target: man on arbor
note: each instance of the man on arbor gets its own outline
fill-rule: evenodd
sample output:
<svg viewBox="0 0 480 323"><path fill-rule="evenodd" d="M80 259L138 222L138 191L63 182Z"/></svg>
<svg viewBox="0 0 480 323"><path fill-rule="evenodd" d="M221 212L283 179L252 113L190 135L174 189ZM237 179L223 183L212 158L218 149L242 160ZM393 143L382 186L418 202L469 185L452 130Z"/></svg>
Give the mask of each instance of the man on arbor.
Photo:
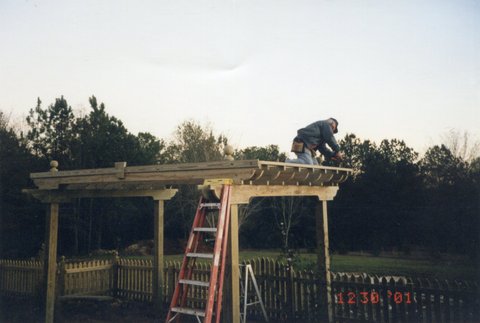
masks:
<svg viewBox="0 0 480 323"><path fill-rule="evenodd" d="M291 151L295 153L297 157L296 159L287 159L286 163L298 163L302 164L319 165L315 157L317 149L328 160L341 161L343 158L340 148L335 139L334 134L338 132L338 121L334 118L331 118L315 122L297 131L297 136L294 138Z"/></svg>

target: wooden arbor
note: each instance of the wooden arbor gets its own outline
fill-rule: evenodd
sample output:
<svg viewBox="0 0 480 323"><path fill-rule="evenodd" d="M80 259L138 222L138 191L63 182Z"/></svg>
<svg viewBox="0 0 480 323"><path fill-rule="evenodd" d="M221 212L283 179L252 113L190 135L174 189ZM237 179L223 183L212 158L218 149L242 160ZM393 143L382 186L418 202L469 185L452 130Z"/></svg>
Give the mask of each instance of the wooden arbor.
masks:
<svg viewBox="0 0 480 323"><path fill-rule="evenodd" d="M330 293L330 259L328 249L327 201L332 200L338 191L338 184L346 180L351 173L350 169L253 160L233 161L234 160L201 163L141 166L127 167L126 162L119 162L112 168L65 171L58 171L58 165L55 161L51 163L52 168L49 172L32 173L31 177L37 188L23 191L49 205L47 212L47 226L45 272L46 296L46 322L53 322L54 316L56 259L59 203L68 203L72 198L115 197L135 197L144 196L153 198L155 205L155 222L154 235L155 243L153 285L153 300L160 307L163 297L162 293L163 279L163 231L164 201L171 199L176 194L175 184L190 184L203 185L206 180L231 178L234 183L232 191L230 230L230 266L229 303L225 303L229 322L240 323L239 259L238 254L238 205L248 204L251 198L264 196L316 196L319 200L317 211L317 228L318 264L326 283L323 298L326 304L331 304ZM332 306L328 306L328 319L331 323L333 319ZM213 183L203 189L212 190L218 189Z"/></svg>

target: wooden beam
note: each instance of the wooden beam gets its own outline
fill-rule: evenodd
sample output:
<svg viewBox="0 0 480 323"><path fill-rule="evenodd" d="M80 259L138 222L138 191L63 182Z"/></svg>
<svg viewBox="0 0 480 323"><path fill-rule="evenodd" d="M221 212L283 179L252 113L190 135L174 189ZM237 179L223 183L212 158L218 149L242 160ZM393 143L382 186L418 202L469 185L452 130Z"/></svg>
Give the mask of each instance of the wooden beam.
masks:
<svg viewBox="0 0 480 323"><path fill-rule="evenodd" d="M116 162L115 165L115 169L117 170L117 174L116 174L119 179L124 179L125 177L125 170L127 163L125 162Z"/></svg>
<svg viewBox="0 0 480 323"><path fill-rule="evenodd" d="M44 281L46 294L45 295L46 299L45 306L45 323L54 323L55 294L56 272L57 245L58 229L58 225L59 203L51 203L47 209L46 220L46 233L45 248L44 271Z"/></svg>
<svg viewBox="0 0 480 323"><path fill-rule="evenodd" d="M164 264L164 200L160 200L156 199L158 200L154 200L154 241L155 247L154 251L153 268L153 275L152 280L153 286L153 302L156 309L158 311L162 310L163 300L163 294L164 282L163 278Z"/></svg>
<svg viewBox="0 0 480 323"><path fill-rule="evenodd" d="M168 164L155 165L133 166L125 167L125 173L140 173L163 172L175 172L196 171L200 171L208 169L220 169L245 168L258 167L259 160L239 160L235 161L220 161L196 163ZM124 162L116 162L116 167L110 168L84 169L79 170L59 171L54 174L50 172L31 173L31 179L58 177L70 177L90 175L94 176L97 175L114 174L118 173L118 168L122 168L122 166L127 164Z"/></svg>
<svg viewBox="0 0 480 323"><path fill-rule="evenodd" d="M293 164L253 160L241 160L237 161L224 161L197 163L161 165L152 165L127 167L125 162L115 163L115 167L111 168L32 173L31 177L38 188L45 189L68 189L68 185L89 184L97 184L104 185L132 183L162 183L166 185L181 184L202 184L205 179L218 178L231 178L238 184L271 185L333 185L343 182L352 173L351 169L310 165Z"/></svg>
<svg viewBox="0 0 480 323"><path fill-rule="evenodd" d="M289 168L288 167L300 168L321 169L331 170L335 171L339 170L341 171L352 172L352 169L348 168L334 167L330 166L316 165L309 165L294 163L277 162L269 161L265 161L259 160L258 162L260 166L266 165L269 166L277 166Z"/></svg>
<svg viewBox="0 0 480 323"><path fill-rule="evenodd" d="M233 178L241 181L243 178L251 176L252 169L258 168L258 160L249 160L245 161L224 161L197 163L153 165L126 167L126 163L116 163L114 168L91 169L36 173L29 174L38 188L58 189L60 184L89 183L103 183L141 181L162 181L168 184L201 184L205 178Z"/></svg>
<svg viewBox="0 0 480 323"><path fill-rule="evenodd" d="M321 280L324 284L320 286L324 286L320 291L321 301L324 315L322 321L333 323L333 301L331 295L331 280L330 265L329 242L328 223L327 204L327 200L322 200L317 203L316 210L316 227L317 249L317 264L320 274Z"/></svg>
<svg viewBox="0 0 480 323"><path fill-rule="evenodd" d="M68 203L75 198L93 198L116 197L151 197L158 200L169 200L175 195L178 190L176 189L166 189L143 190L137 190L133 189L129 190L59 190L24 189L22 192L28 194L45 203Z"/></svg>
<svg viewBox="0 0 480 323"><path fill-rule="evenodd" d="M202 184L205 179L214 178L231 178L238 183L251 177L254 171L248 168L232 169L222 169L186 170L167 172L158 172L142 173L138 172L128 173L128 167L125 171L125 178L118 178L118 172L95 175L71 176L58 176L47 178L40 178L34 179L35 185L41 189L59 189L61 185L88 183L100 183L104 184L117 183L140 182L145 182L162 183L166 185L181 184L190 184L195 185Z"/></svg>
<svg viewBox="0 0 480 323"><path fill-rule="evenodd" d="M292 196L317 196L321 200L333 200L338 190L338 186L326 186L322 187L316 186L294 186L272 185L236 185L232 195L232 204L248 204L251 198L255 197Z"/></svg>
<svg viewBox="0 0 480 323"><path fill-rule="evenodd" d="M226 302L224 309L224 322L233 323L240 323L240 287L239 282L240 278L239 257L238 227L238 204L231 204L230 220L229 251L230 256L229 269L230 273L229 278L228 289L229 295L224 294L228 297L228 302Z"/></svg>

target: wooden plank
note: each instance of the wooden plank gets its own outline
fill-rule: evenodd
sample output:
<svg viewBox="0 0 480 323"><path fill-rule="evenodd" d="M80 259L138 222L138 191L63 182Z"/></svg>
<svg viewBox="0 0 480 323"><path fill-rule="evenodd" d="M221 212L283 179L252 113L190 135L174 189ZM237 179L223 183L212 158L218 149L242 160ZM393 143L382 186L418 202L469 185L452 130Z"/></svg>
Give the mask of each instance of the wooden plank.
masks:
<svg viewBox="0 0 480 323"><path fill-rule="evenodd" d="M232 204L248 204L251 198L256 197L279 196L316 196L323 200L333 200L338 190L337 186L320 187L316 186L292 186L270 185L242 185L238 186L235 186L232 196Z"/></svg>
<svg viewBox="0 0 480 323"><path fill-rule="evenodd" d="M117 170L117 174L116 174L119 179L121 179L125 178L125 174L126 162L116 162L114 165L115 169Z"/></svg>
<svg viewBox="0 0 480 323"><path fill-rule="evenodd" d="M252 183L252 184L259 185L269 185L271 181L272 182L277 181L279 177L284 169L278 166L271 166L265 165L261 167L261 176L254 178L250 179Z"/></svg>
<svg viewBox="0 0 480 323"><path fill-rule="evenodd" d="M130 181L128 182L120 181L115 183L108 183L109 189L113 191L123 191L128 190L137 191L141 191L162 190L170 187L164 183L152 182L138 182ZM107 184L103 183L79 183L75 184L69 184L63 189L76 191L77 190L91 190L106 191Z"/></svg>
<svg viewBox="0 0 480 323"><path fill-rule="evenodd" d="M230 267L231 273L230 277L231 305L231 317L226 319L227 322L240 323L240 286L239 281L240 277L239 266L239 260L238 221L238 205L232 203L231 208L230 217L230 232L229 236L230 246ZM233 192L235 195L235 188ZM224 304L227 306L229 304Z"/></svg>
<svg viewBox="0 0 480 323"><path fill-rule="evenodd" d="M128 173L124 181L145 181L162 182L168 184L203 184L205 179L228 178L232 179L237 183L243 180L247 180L253 176L255 169L253 168L219 168L215 169L184 170L179 171L165 172L160 173L156 172L146 173Z"/></svg>
<svg viewBox="0 0 480 323"><path fill-rule="evenodd" d="M322 185L322 184L331 182L333 178L334 174L333 172L325 170L326 169L314 169L312 174L308 179L311 185Z"/></svg>
<svg viewBox="0 0 480 323"><path fill-rule="evenodd" d="M112 264L109 264L105 265L100 265L90 266L79 268L66 268L65 271L67 274L71 274L89 272L96 272L100 270L111 270L113 265Z"/></svg>
<svg viewBox="0 0 480 323"><path fill-rule="evenodd" d="M241 161L224 161L201 163L138 166L132 167L124 167L126 163L116 163L116 167L110 168L66 171L36 173L32 173L31 177L39 188L50 189L56 189L63 185L72 185L101 183L100 187L103 188L120 183L124 184L129 182L136 183L146 182L160 184L202 184L203 180L214 178L232 178L236 184L247 183L257 181L260 185L271 184L297 185L297 173L301 179L307 174L311 176L302 181L302 185L331 184L337 184L345 180L352 173L352 169L310 165L290 164L286 163L251 160ZM126 189L121 186L117 189Z"/></svg>
<svg viewBox="0 0 480 323"><path fill-rule="evenodd" d="M154 242L155 246L154 253L153 266L152 279L153 299L156 310L161 310L162 306L164 281L163 282L164 260L164 200L154 200Z"/></svg>
<svg viewBox="0 0 480 323"><path fill-rule="evenodd" d="M247 180L243 180L240 184L251 185L253 181L259 179L263 176L264 170L260 168L261 169L255 169L251 177Z"/></svg>
<svg viewBox="0 0 480 323"><path fill-rule="evenodd" d="M338 186L327 186L323 187L313 186L295 186L273 185L235 185L232 201L237 204L248 204L250 198L257 196L317 196L322 200L332 200L335 196L338 190ZM177 189L147 190L129 190L125 191L107 190L78 190L74 191L66 190L59 191L27 189L22 191L44 202L67 202L73 198L92 197L123 197L150 196L156 199L168 200L176 193Z"/></svg>
<svg viewBox="0 0 480 323"><path fill-rule="evenodd" d="M213 169L221 169L244 168L259 168L259 160L235 160L233 161L214 161L208 162L190 163L174 164L152 165L129 167L128 166L125 173L135 173L156 172L160 172L195 171Z"/></svg>
<svg viewBox="0 0 480 323"><path fill-rule="evenodd" d="M201 171L210 169L241 168L259 167L258 160L239 160L235 161L222 161L193 163L171 164L154 165L136 166L124 167L125 175L137 173L150 173L188 171ZM72 177L81 176L117 175L124 162L116 162L117 167L108 168L90 169L70 170L66 171L31 173L31 179L50 178Z"/></svg>
<svg viewBox="0 0 480 323"><path fill-rule="evenodd" d="M192 184L196 185L203 184L205 179L222 178L231 178L237 183L248 179L253 176L254 170L247 168L232 168L230 169L203 169L191 171L186 170L182 171L139 173L126 173L124 179L120 179L115 175L118 173L110 174L104 174L92 176L88 175L82 176L72 176L54 177L47 179L34 179L34 183L38 188L53 189L58 188L62 185L89 183L101 183L108 186L110 183L149 182L161 183L166 185L181 184Z"/></svg>
<svg viewBox="0 0 480 323"><path fill-rule="evenodd" d="M31 173L29 178L33 179L56 178L60 178L66 176L70 177L77 176L99 175L114 174L118 174L118 170L113 167L111 168L86 169L74 170L65 171L51 172L43 172Z"/></svg>
<svg viewBox="0 0 480 323"><path fill-rule="evenodd" d="M322 303L326 309L324 320L332 323L334 318L333 307L333 302L331 292L330 258L329 251L328 219L327 206L327 200L323 200L316 205L316 227L317 249L317 264L322 280L324 284L320 293Z"/></svg>
<svg viewBox="0 0 480 323"><path fill-rule="evenodd" d="M47 209L46 224L46 258L44 263L45 283L46 296L45 315L45 323L54 323L55 288L56 279L57 249L58 225L58 219L59 207L58 203L51 203Z"/></svg>
<svg viewBox="0 0 480 323"><path fill-rule="evenodd" d="M260 161L259 159L258 164L259 166L266 165L274 166L275 165L279 166L292 167L297 167L315 169L325 169L329 170L338 171L337 170L351 173L354 171L353 170L349 168L344 168L327 166L319 165L309 165L293 163L278 162L268 161Z"/></svg>
<svg viewBox="0 0 480 323"><path fill-rule="evenodd" d="M178 190L176 189L166 189L144 190L129 190L125 191L115 190L70 190L66 191L34 189L25 189L21 192L31 195L42 202L68 202L75 198L90 198L113 197L151 197L158 200L169 200L175 195Z"/></svg>
<svg viewBox="0 0 480 323"><path fill-rule="evenodd" d="M298 185L301 183L308 183L308 179L313 170L310 169L300 168L296 168L295 171L293 178L291 180L293 184L290 185Z"/></svg>

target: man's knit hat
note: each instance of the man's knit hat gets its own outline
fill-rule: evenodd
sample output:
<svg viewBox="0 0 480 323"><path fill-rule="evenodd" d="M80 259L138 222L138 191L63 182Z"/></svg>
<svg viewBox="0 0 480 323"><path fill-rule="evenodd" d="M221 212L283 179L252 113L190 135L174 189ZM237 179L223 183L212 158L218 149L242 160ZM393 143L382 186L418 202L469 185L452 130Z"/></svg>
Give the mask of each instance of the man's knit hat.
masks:
<svg viewBox="0 0 480 323"><path fill-rule="evenodd" d="M334 131L334 133L337 133L338 131L338 125L339 125L338 121L334 118L329 118L332 120L336 123L336 127Z"/></svg>

